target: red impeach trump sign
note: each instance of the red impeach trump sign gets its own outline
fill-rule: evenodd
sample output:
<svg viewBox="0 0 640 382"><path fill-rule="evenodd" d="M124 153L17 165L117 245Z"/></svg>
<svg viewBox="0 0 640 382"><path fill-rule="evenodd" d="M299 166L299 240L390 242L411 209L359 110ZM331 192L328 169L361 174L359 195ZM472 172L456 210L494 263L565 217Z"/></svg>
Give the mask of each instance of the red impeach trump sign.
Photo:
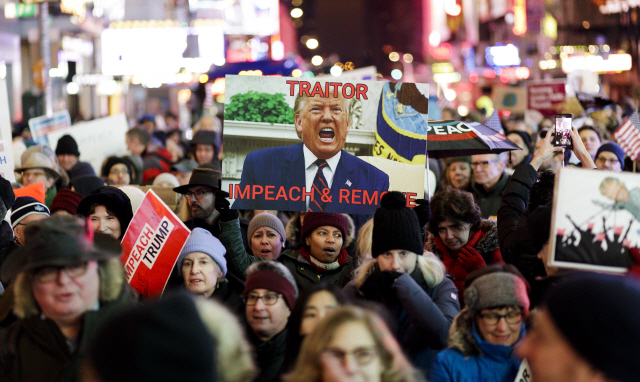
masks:
<svg viewBox="0 0 640 382"><path fill-rule="evenodd" d="M122 242L123 252L121 259L124 265L127 281L137 292L144 296L157 296L162 293L181 250L191 231L182 222L153 191L149 190L146 194L144 200L131 221Z"/></svg>

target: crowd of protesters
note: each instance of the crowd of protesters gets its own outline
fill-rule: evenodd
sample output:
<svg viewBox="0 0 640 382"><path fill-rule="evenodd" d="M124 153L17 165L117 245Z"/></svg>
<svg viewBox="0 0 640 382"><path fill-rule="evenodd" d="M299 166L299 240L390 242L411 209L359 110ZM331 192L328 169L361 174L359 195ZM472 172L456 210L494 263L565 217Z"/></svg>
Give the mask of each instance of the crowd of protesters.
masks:
<svg viewBox="0 0 640 382"><path fill-rule="evenodd" d="M436 195L410 208L402 192L386 192L372 216L353 216L338 213L234 210L221 187L222 127L217 117L204 117L194 125L192 140L187 141L179 128L158 130L154 115L145 115L123 137L130 155L106 157L98 172L80 159L83 148L70 136L63 136L54 148L17 138L16 184L0 178L0 381L285 381L289 382L388 381L530 381L575 381L628 382L640 380L640 310L639 251L634 251L628 276L551 269L547 264L555 172L563 165L622 172L634 167L612 135L615 108L606 121L585 117L570 132L574 147L569 151L553 145L553 121L544 118L535 124L505 119L506 136L523 150L449 158L440 161ZM144 196L142 185L167 190L167 203L192 231L181 250L162 297L154 299L142 298L129 286L120 260L122 239Z"/></svg>

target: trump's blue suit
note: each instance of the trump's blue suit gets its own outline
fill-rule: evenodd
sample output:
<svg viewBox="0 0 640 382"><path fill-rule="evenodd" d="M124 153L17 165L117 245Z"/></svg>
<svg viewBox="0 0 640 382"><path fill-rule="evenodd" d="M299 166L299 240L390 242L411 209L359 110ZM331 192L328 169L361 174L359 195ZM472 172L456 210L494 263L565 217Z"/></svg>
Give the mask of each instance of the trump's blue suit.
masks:
<svg viewBox="0 0 640 382"><path fill-rule="evenodd" d="M244 162L239 188L244 191L247 185L275 186L270 197L274 198L280 187L284 187L287 197L276 200L265 200L264 192L253 199L245 198L239 199L237 193L233 195L236 199L232 207L236 209L270 209L284 211L306 211L306 204L305 199L301 197L295 201L289 199L289 191L293 187L298 187L300 191L292 191L294 197L303 195L301 190L305 188L305 172L303 148L303 142L295 145L263 149L249 153ZM340 160L334 174L330 193L331 201L325 204L324 212L360 214L370 214L376 209L382 192L389 190L389 179L388 175L374 166L342 150ZM374 204L363 204L363 196L365 190L370 201L376 191ZM348 203L344 198L340 204L340 189L343 195L348 195Z"/></svg>

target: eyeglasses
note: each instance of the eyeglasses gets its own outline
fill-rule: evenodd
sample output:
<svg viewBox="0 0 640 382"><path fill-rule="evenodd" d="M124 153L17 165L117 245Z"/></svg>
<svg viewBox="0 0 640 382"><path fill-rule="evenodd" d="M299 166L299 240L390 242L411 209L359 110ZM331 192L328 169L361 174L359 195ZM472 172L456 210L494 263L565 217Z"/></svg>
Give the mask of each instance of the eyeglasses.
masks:
<svg viewBox="0 0 640 382"><path fill-rule="evenodd" d="M338 348L329 348L322 351L336 358L341 360L343 364L347 356L351 356L355 360L358 365L363 366L371 363L374 358L377 354L377 350L372 347L362 347L348 352Z"/></svg>
<svg viewBox="0 0 640 382"><path fill-rule="evenodd" d="M79 264L67 266L50 266L42 268L38 270L34 273L34 279L41 283L49 283L54 281L58 279L60 271L64 271L65 274L71 278L75 278L83 275L87 272L88 262L84 262Z"/></svg>
<svg viewBox="0 0 640 382"><path fill-rule="evenodd" d="M522 312L518 310L512 311L504 315L502 315L495 313L491 313L479 314L483 321L487 326L492 326L497 325L502 318L505 318L507 324L519 324L522 320Z"/></svg>
<svg viewBox="0 0 640 382"><path fill-rule="evenodd" d="M603 164L607 163L611 165L611 166L615 166L616 164L620 165L620 163L619 159L615 158L611 159L606 159L602 157L598 157L597 159L596 157L596 162Z"/></svg>
<svg viewBox="0 0 640 382"><path fill-rule="evenodd" d="M130 172L126 169L119 170L117 169L113 169L108 173L111 175L120 175L118 174L128 175L129 173Z"/></svg>
<svg viewBox="0 0 640 382"><path fill-rule="evenodd" d="M45 176L47 175L46 172L42 171L24 171L21 175L25 178L36 177Z"/></svg>
<svg viewBox="0 0 640 382"><path fill-rule="evenodd" d="M205 195L212 193L212 191L202 190L196 190L198 191L190 192L189 191L182 194L187 197L190 200L195 194L195 196L197 200L201 200Z"/></svg>
<svg viewBox="0 0 640 382"><path fill-rule="evenodd" d="M247 306L252 306L256 305L259 300L262 299L263 303L268 306L276 305L278 299L283 295L274 293L270 293L262 296L257 295L253 294L242 296L243 300Z"/></svg>
<svg viewBox="0 0 640 382"><path fill-rule="evenodd" d="M479 165L482 169L486 169L490 163L494 163L498 161L499 160L492 160L490 161L472 162L471 163L471 167L474 168L478 167Z"/></svg>

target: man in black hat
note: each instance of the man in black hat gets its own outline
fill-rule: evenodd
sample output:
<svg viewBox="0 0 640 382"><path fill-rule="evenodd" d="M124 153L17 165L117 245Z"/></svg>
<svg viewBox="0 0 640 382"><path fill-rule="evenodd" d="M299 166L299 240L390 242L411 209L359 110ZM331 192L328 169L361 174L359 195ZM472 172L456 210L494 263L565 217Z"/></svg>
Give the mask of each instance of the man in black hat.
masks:
<svg viewBox="0 0 640 382"><path fill-rule="evenodd" d="M58 141L55 152L60 164L67 172L70 179L72 179L78 176L87 175L95 175L95 172L92 166L88 163L79 161L80 152L79 152L77 143L73 137L69 135L63 135Z"/></svg>

